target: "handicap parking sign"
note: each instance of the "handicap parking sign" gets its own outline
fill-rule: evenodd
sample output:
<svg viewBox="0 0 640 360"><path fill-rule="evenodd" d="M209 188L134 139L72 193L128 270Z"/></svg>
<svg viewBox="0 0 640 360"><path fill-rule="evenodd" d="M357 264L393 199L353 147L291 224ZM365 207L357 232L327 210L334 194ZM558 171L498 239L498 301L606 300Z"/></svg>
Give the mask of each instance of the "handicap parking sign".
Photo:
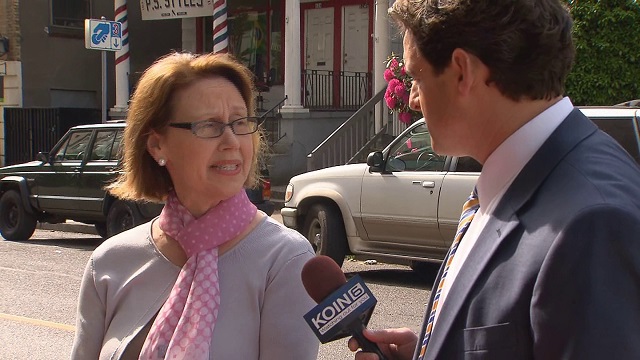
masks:
<svg viewBox="0 0 640 360"><path fill-rule="evenodd" d="M122 25L120 22L104 20L90 19L85 19L85 47L89 49L93 49L111 51L117 51L122 49Z"/></svg>

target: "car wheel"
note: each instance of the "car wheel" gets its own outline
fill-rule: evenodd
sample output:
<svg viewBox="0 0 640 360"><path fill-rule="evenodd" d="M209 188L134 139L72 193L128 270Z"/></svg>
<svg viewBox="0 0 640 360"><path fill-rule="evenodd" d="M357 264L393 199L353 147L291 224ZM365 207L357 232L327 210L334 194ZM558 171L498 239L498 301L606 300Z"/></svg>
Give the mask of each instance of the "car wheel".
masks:
<svg viewBox="0 0 640 360"><path fill-rule="evenodd" d="M324 255L330 257L340 266L342 266L347 250L347 243L346 234L343 221L339 211L333 206L322 204L318 204L311 207L305 222L304 229L304 234L312 245L317 254Z"/></svg>
<svg viewBox="0 0 640 360"><path fill-rule="evenodd" d="M0 233L5 239L13 241L22 240L28 240L34 232L37 224L36 217L27 212L23 205L20 193L14 190L9 190L3 194L0 200Z"/></svg>
<svg viewBox="0 0 640 360"><path fill-rule="evenodd" d="M110 237L135 226L141 223L142 219L142 216L134 204L120 200L116 200L111 206L108 213L106 226L107 228L107 236Z"/></svg>
<svg viewBox="0 0 640 360"><path fill-rule="evenodd" d="M105 223L97 223L94 225L98 235L105 239L108 237L107 224Z"/></svg>

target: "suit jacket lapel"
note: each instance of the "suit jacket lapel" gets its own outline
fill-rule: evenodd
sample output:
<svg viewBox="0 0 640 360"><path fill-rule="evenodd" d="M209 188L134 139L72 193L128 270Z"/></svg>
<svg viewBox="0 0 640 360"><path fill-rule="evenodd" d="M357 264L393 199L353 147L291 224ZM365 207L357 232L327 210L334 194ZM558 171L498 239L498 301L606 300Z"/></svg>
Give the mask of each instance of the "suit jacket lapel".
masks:
<svg viewBox="0 0 640 360"><path fill-rule="evenodd" d="M517 212L533 195L542 182L556 166L578 143L597 130L596 126L591 122L578 110L574 109L538 150L516 178L503 197L468 256L458 274L440 311L437 323L429 342L426 359L435 359L450 332L456 316L463 305L472 289L475 282L491 259L493 255L512 230L516 228L519 223Z"/></svg>

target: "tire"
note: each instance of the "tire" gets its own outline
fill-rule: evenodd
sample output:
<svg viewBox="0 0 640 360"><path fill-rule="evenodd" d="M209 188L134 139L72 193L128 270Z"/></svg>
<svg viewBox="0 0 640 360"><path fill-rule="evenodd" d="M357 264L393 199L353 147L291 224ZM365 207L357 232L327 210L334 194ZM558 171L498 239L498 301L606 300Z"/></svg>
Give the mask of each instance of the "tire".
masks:
<svg viewBox="0 0 640 360"><path fill-rule="evenodd" d="M97 233L100 236L104 239L106 239L108 236L107 226L106 223L97 223L94 225Z"/></svg>
<svg viewBox="0 0 640 360"><path fill-rule="evenodd" d="M109 209L106 225L107 237L110 237L138 225L142 222L143 218L136 206L132 203L120 200L115 200Z"/></svg>
<svg viewBox="0 0 640 360"><path fill-rule="evenodd" d="M311 207L305 221L303 233L313 247L317 254L327 256L331 258L340 266L343 264L348 248L345 227L339 210L334 206L323 204L318 204Z"/></svg>
<svg viewBox="0 0 640 360"><path fill-rule="evenodd" d="M3 194L0 200L0 233L5 239L13 241L28 240L34 232L37 224L37 218L32 214L28 213L24 207L20 193L14 190L9 190Z"/></svg>

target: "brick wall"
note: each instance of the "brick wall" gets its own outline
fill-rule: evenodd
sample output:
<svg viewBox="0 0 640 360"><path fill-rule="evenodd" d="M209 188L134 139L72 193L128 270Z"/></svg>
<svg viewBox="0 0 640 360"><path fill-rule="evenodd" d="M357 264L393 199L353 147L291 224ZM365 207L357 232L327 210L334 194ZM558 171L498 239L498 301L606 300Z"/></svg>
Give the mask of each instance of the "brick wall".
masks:
<svg viewBox="0 0 640 360"><path fill-rule="evenodd" d="M0 60L16 61L20 61L20 35L19 12L19 0L0 0L0 35L1 35L9 39L9 54L0 57Z"/></svg>

